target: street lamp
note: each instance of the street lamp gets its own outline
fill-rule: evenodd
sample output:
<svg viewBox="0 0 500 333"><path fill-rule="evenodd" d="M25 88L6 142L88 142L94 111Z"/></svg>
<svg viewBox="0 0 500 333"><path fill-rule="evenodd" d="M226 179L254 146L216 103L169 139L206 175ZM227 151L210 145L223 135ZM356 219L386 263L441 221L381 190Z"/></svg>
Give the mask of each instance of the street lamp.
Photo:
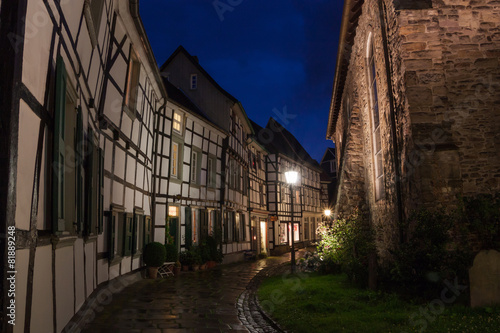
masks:
<svg viewBox="0 0 500 333"><path fill-rule="evenodd" d="M290 185L291 201L291 224L289 240L289 244L291 248L291 272L294 273L295 271L295 252L294 247L293 226L294 206L293 189L293 185L297 182L298 178L298 172L296 171L286 171L285 174L286 182Z"/></svg>

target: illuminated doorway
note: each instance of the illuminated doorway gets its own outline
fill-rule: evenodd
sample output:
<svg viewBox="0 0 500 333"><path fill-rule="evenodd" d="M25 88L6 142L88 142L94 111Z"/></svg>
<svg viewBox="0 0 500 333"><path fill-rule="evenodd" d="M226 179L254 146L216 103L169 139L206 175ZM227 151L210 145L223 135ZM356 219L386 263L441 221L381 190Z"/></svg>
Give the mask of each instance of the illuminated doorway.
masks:
<svg viewBox="0 0 500 333"><path fill-rule="evenodd" d="M261 253L267 253L267 224L265 220L261 220L260 223L260 240L261 244L260 245L261 249Z"/></svg>

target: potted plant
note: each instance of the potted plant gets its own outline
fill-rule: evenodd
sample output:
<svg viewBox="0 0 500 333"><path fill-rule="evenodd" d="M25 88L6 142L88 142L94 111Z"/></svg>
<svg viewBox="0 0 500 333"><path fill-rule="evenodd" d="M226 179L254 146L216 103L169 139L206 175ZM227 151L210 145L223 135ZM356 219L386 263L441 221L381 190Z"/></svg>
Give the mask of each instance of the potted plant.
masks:
<svg viewBox="0 0 500 333"><path fill-rule="evenodd" d="M166 251L164 245L158 242L152 242L147 244L144 248L143 253L143 259L144 263L148 266L148 274L150 278L155 279L157 278L158 268L164 264L166 257Z"/></svg>
<svg viewBox="0 0 500 333"><path fill-rule="evenodd" d="M199 266L201 265L202 261L198 246L193 246L188 252L190 259L190 264L193 271L195 271L199 270Z"/></svg>
<svg viewBox="0 0 500 333"><path fill-rule="evenodd" d="M181 268L181 264L179 260L178 259L175 263L174 268L174 275L176 275L176 276L180 274Z"/></svg>
<svg viewBox="0 0 500 333"><path fill-rule="evenodd" d="M179 256L179 261L182 266L182 270L184 271L188 271L189 270L190 262L190 257L188 251L183 251L185 252L181 252Z"/></svg>
<svg viewBox="0 0 500 333"><path fill-rule="evenodd" d="M201 262L200 269L203 270L207 269L208 265L208 263L210 260L211 259L210 250L206 242L202 242L202 243L199 247L199 253L201 258Z"/></svg>
<svg viewBox="0 0 500 333"><path fill-rule="evenodd" d="M209 269L215 267L217 263L217 257L218 255L217 242L214 236L208 236L205 241L206 246L208 250L208 253L207 266Z"/></svg>

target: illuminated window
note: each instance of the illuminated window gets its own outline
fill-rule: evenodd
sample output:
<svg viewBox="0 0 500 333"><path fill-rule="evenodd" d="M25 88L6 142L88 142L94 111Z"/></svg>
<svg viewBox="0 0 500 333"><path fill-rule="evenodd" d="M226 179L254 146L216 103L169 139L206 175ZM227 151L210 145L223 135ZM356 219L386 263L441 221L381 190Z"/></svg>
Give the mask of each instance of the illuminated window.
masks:
<svg viewBox="0 0 500 333"><path fill-rule="evenodd" d="M168 211L169 216L174 217L180 216L179 215L179 207L175 206L169 206Z"/></svg>
<svg viewBox="0 0 500 333"><path fill-rule="evenodd" d="M197 74L191 74L190 79L190 89L193 90L197 89Z"/></svg>
<svg viewBox="0 0 500 333"><path fill-rule="evenodd" d="M178 178L178 174L179 148L179 144L175 142L174 141L172 145L171 164L171 176L177 178Z"/></svg>
<svg viewBox="0 0 500 333"><path fill-rule="evenodd" d="M173 130L179 133L181 133L182 125L182 118L181 114L174 112L173 123Z"/></svg>
<svg viewBox="0 0 500 333"><path fill-rule="evenodd" d="M380 129L379 107L378 98L378 94L376 78L376 69L375 65L373 39L371 41L368 56L368 77L371 112L372 130L372 155L374 168L375 188L375 199L378 200L383 198L383 189L384 175L382 155Z"/></svg>

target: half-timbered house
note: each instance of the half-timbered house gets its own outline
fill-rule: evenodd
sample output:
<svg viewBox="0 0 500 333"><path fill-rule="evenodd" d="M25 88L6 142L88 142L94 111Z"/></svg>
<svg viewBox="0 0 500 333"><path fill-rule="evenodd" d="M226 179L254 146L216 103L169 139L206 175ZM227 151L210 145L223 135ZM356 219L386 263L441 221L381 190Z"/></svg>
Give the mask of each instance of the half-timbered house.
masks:
<svg viewBox="0 0 500 333"><path fill-rule="evenodd" d="M268 232L270 252L274 254L282 253L287 251L291 232L296 246L305 246L316 240L316 230L319 222L321 222L322 208L320 202L320 175L322 170L317 162L309 155L292 134L271 117L265 129L254 123L257 140L268 150L266 162L268 210L271 215ZM285 175L286 171L297 171L299 175L298 183L291 187L286 182ZM293 214L292 211L292 197L291 188L293 192Z"/></svg>
<svg viewBox="0 0 500 333"><path fill-rule="evenodd" d="M220 202L222 222L221 222L223 245L223 251L225 255L224 262L229 262L243 259L244 251L251 249L249 232L248 195L248 171L249 167L247 137L252 134L253 130L241 103L234 97L226 91L209 75L199 63L198 58L189 54L181 45L161 67L162 75L176 87L185 93L196 107L204 113L219 127L229 135L223 141L222 157L222 166Z"/></svg>
<svg viewBox="0 0 500 333"><path fill-rule="evenodd" d="M248 157L249 165L248 182L250 225L250 233L252 245L250 248L258 254L269 254L269 237L268 233L269 227L269 214L267 202L266 162L268 152L266 148L260 143L255 135L249 138ZM254 130L258 125L250 121Z"/></svg>
<svg viewBox="0 0 500 333"><path fill-rule="evenodd" d="M15 327L3 322L3 332L61 332L75 314L100 284L138 269L141 265L140 252L144 244L152 240L152 184L155 113L164 107L165 91L139 15L137 1L88 0L54 1L19 0L1 2L0 54L3 78L1 91L2 123L1 203L2 208L2 233L15 229L16 244L15 266L7 270L16 272L16 314ZM2 310L10 299L3 284ZM4 275L8 265L2 265Z"/></svg>
<svg viewBox="0 0 500 333"><path fill-rule="evenodd" d="M168 95L166 106L159 114L156 133L157 137L155 151L156 160L155 195L155 241L164 242L166 235L170 235L179 250L184 250L192 245L196 245L208 235L213 235L219 225L221 206L220 200L222 184L222 163L223 143L228 134L215 124L183 93L164 77L164 82Z"/></svg>

